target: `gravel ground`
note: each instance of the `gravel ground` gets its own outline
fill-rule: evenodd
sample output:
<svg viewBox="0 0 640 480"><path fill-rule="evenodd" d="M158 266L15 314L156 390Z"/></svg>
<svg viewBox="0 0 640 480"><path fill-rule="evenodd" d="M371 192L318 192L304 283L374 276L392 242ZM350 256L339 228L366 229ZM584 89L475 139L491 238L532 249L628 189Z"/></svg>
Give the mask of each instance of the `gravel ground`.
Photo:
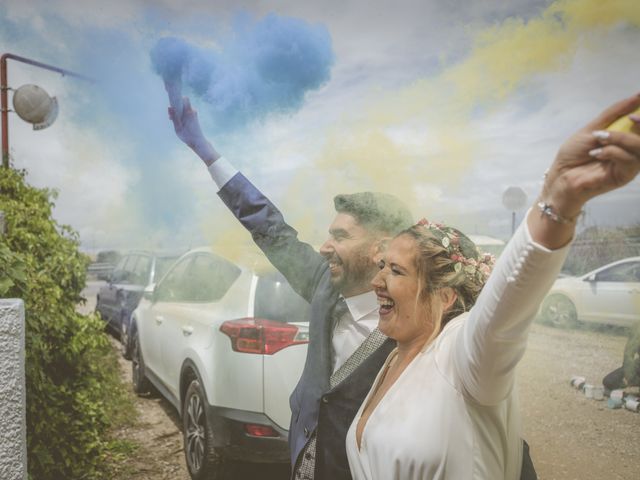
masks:
<svg viewBox="0 0 640 480"><path fill-rule="evenodd" d="M588 383L599 384L604 375L621 364L623 348L626 340L623 331L608 329L560 330L535 323L532 328L527 351L518 368L518 390L520 398L524 435L531 447L531 452L540 480L606 479L611 480L636 479L640 468L640 415L626 410L609 410L605 402L588 399L580 392L570 387L569 380L574 374L586 377ZM179 417L171 405L161 398L152 396L145 398L136 397L135 402L139 417L138 424L116 433L122 437L136 441L140 447L123 469L123 474L113 480L189 480L184 459ZM287 479L287 467L272 465L237 465L232 478L236 480L260 478L270 480ZM82 308L86 311L92 310L96 290L99 284L95 282L86 293L89 303ZM130 385L130 363L121 359L122 378Z"/></svg>
<svg viewBox="0 0 640 480"><path fill-rule="evenodd" d="M585 376L588 383L601 385L601 380L607 373L621 365L623 348L626 341L625 332L602 329L564 331L541 325L533 325L527 351L519 366L519 391L523 420L524 436L531 445L532 457L541 480L568 479L637 479L640 468L640 415L623 409L613 410L607 408L606 401L589 400L580 392L569 386L569 380L574 375Z"/></svg>

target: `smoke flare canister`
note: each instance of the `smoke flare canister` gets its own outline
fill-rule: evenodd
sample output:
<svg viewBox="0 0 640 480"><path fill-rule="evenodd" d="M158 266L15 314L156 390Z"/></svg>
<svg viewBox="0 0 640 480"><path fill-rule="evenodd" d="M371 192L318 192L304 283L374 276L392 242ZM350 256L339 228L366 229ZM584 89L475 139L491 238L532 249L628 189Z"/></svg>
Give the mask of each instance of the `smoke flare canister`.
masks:
<svg viewBox="0 0 640 480"><path fill-rule="evenodd" d="M584 385L584 389L585 397L588 398L592 399L594 398L593 393L594 385L590 384L586 384Z"/></svg>
<svg viewBox="0 0 640 480"><path fill-rule="evenodd" d="M640 129L636 123L635 123L626 115L616 120L610 125L605 129L610 131L627 132L631 132L640 133ZM636 115L640 115L640 108L631 113Z"/></svg>
<svg viewBox="0 0 640 480"><path fill-rule="evenodd" d="M165 88L168 94L170 104L174 111L175 116L178 118L182 118L183 111L183 107L182 90L181 80L177 79L169 80L165 79Z"/></svg>
<svg viewBox="0 0 640 480"><path fill-rule="evenodd" d="M571 386L579 390L581 390L584 386L586 382L586 378L581 376L572 376L570 382Z"/></svg>
<svg viewBox="0 0 640 480"><path fill-rule="evenodd" d="M623 402L622 398L618 398L612 397L610 396L607 402L607 407L611 409L617 409L622 408L623 404Z"/></svg>
<svg viewBox="0 0 640 480"><path fill-rule="evenodd" d="M634 412L638 412L640 409L640 402L637 397L627 397L624 403L624 405L626 409Z"/></svg>
<svg viewBox="0 0 640 480"><path fill-rule="evenodd" d="M593 389L593 399L599 401L604 400L604 388L601 386L594 386Z"/></svg>
<svg viewBox="0 0 640 480"><path fill-rule="evenodd" d="M625 394L624 390L620 389L615 389L617 390L612 390L609 395L610 398L613 398L617 400L620 400L621 403L624 398Z"/></svg>

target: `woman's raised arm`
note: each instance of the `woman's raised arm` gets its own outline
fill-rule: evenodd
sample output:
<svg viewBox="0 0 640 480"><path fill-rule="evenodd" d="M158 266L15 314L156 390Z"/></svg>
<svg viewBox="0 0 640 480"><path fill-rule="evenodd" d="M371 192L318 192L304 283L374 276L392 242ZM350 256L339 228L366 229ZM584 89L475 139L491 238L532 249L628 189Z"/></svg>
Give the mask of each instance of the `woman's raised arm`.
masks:
<svg viewBox="0 0 640 480"><path fill-rule="evenodd" d="M541 245L550 249L556 249L568 243L574 235L576 221L585 203L592 198L625 185L634 179L640 171L640 135L629 132L610 132L605 129L615 120L636 110L640 105L640 93L612 105L591 122L577 132L563 144L547 173L542 191L534 207L529 213L527 221L533 240ZM640 133L640 117L631 114L630 119L637 125L633 128Z"/></svg>

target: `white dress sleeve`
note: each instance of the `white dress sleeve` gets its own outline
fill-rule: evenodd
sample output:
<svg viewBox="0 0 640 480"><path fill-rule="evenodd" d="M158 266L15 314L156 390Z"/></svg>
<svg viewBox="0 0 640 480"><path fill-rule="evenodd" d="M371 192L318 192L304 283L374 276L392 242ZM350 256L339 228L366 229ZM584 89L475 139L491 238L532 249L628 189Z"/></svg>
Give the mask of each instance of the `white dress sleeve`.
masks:
<svg viewBox="0 0 640 480"><path fill-rule="evenodd" d="M541 302L559 273L570 247L570 243L562 248L552 251L534 242L529 232L526 217L501 255L488 281L463 325L458 331L453 350L455 369L465 395L482 405L495 405L507 397L513 386L515 375L515 368L525 351L529 327L536 315Z"/></svg>

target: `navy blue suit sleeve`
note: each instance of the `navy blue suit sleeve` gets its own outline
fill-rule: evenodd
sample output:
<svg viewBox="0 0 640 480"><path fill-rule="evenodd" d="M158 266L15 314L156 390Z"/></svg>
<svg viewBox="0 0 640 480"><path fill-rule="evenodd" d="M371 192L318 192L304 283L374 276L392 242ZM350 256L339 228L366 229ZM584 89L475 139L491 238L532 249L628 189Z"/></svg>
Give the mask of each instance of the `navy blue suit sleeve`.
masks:
<svg viewBox="0 0 640 480"><path fill-rule="evenodd" d="M251 234L254 241L266 255L270 261L287 279L293 289L310 303L311 299L323 273L328 267L323 257L308 244L297 239L297 231L286 223L280 211L247 179L239 172L228 182L224 185L218 194L225 204Z"/></svg>

